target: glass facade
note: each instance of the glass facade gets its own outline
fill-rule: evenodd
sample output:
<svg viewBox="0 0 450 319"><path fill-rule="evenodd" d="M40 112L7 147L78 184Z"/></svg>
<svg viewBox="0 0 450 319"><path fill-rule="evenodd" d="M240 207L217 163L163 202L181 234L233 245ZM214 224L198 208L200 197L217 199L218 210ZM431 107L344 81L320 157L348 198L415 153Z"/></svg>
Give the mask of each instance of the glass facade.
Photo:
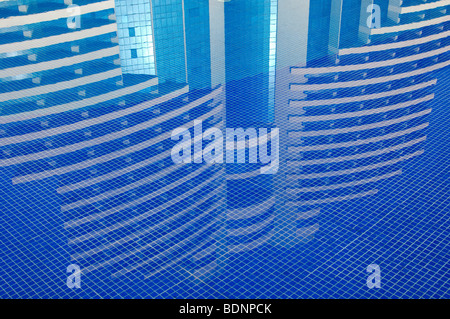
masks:
<svg viewBox="0 0 450 319"><path fill-rule="evenodd" d="M183 5L183 0L161 0L152 2L153 16L156 46L156 53L158 72L158 76L165 81L170 81L176 83L187 83L186 64L185 36L184 32L185 24Z"/></svg>
<svg viewBox="0 0 450 319"><path fill-rule="evenodd" d="M152 24L152 18L151 5L150 1L140 0L133 1L117 0L115 3L115 13L117 17L117 24L122 68L124 73L156 75L155 51L154 44Z"/></svg>

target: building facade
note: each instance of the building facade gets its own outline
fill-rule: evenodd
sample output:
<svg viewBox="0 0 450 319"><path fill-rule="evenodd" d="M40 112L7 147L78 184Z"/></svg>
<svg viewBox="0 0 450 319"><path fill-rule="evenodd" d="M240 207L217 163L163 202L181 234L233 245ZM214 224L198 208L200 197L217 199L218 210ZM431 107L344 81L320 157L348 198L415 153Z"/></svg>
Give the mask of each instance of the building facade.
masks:
<svg viewBox="0 0 450 319"><path fill-rule="evenodd" d="M434 74L449 65L448 35L449 21L447 0L420 4L413 1L358 1L334 0L329 1L316 1L280 2L278 10L279 21L303 14L307 25L291 23L284 28L280 21L277 45L278 54L276 104L276 123L281 129L281 167L285 168L277 183L280 212L276 231L279 237L275 243L286 245L307 241L319 230L320 209L332 209L332 203L361 199L385 191L394 185L391 180L402 173L402 164L424 153L430 101L434 98L433 88L437 80ZM285 238L292 238L295 232L297 236L295 241L286 242ZM309 6L309 14L305 14L305 8Z"/></svg>
<svg viewBox="0 0 450 319"><path fill-rule="evenodd" d="M201 278L217 269L217 253L222 245L224 209L224 168L218 165L175 165L171 158L171 150L176 141L171 139L171 132L178 127L192 128L195 120L202 120L204 129L224 126L224 93L216 75L211 75L209 8L198 1L166 3L162 1L124 3L120 1L106 0L102 1L21 1L2 1L0 26L1 82L1 148L2 186L15 202L16 209L23 210L38 198L52 198L59 210L45 212L50 231L65 236L58 246L49 247L48 255L65 255L64 264L77 264L85 277L95 281L137 274L150 278L164 272L183 277ZM21 241L23 234L14 240Z"/></svg>

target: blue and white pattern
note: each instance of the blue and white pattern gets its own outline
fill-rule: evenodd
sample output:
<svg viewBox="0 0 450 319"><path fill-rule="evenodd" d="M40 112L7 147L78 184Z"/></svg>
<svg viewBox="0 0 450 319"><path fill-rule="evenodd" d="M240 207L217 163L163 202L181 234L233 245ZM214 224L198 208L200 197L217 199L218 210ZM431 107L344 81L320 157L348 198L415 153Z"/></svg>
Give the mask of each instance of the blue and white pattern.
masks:
<svg viewBox="0 0 450 319"><path fill-rule="evenodd" d="M448 147L450 140L448 131L450 0L379 0L243 0L132 0L0 0L0 251L0 296L6 298L415 298L449 298ZM194 122L201 120L204 128L279 128L280 154L278 173L260 175L260 163L175 164L170 155L176 142L171 137L174 130L183 126L193 132ZM378 263L382 273L382 289L368 289L366 266ZM68 288L66 268L73 263L81 268L81 289ZM249 151L252 141L242 147Z"/></svg>

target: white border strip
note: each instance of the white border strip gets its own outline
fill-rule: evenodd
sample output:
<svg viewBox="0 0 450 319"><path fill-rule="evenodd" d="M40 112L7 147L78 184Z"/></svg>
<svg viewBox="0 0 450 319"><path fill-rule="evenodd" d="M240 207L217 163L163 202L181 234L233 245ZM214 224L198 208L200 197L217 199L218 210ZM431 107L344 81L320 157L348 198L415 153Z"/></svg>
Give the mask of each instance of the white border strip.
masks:
<svg viewBox="0 0 450 319"><path fill-rule="evenodd" d="M141 123L123 130L118 131L85 141L73 144L70 144L62 147L36 153L25 155L15 157L3 160L0 160L0 167L13 165L31 161L40 160L49 157L53 157L80 150L84 148L95 146L101 144L125 137L126 136L133 134L139 131L144 130L155 125L168 120L176 116L171 112L177 112L181 110L178 109L166 114L168 118L164 118L164 116ZM156 141L159 139L170 138L171 131L157 137L151 140ZM207 114L219 112L220 108L215 108ZM193 121L184 125L185 128L193 125ZM199 118L205 118L206 114L205 114ZM195 107L195 106L190 105L189 109Z"/></svg>
<svg viewBox="0 0 450 319"><path fill-rule="evenodd" d="M43 71L52 70L77 64L85 62L104 58L112 56L119 55L119 46L116 45L112 47L91 52L84 54L71 56L65 58L38 63L31 64L0 70L0 78L5 78L12 77L25 74L30 74Z"/></svg>
<svg viewBox="0 0 450 319"><path fill-rule="evenodd" d="M313 165L319 165L331 163L335 163L360 159L377 156L403 149L417 144L422 142L426 140L426 136L404 143L389 147L373 151L352 155L336 157L315 159L315 160L294 161L290 160L287 162L288 167L299 167Z"/></svg>
<svg viewBox="0 0 450 319"><path fill-rule="evenodd" d="M31 24L38 23L66 18L70 17L73 14L66 8L52 11L34 14L19 16L15 16L4 19L0 19L0 28L6 28ZM80 7L80 15L95 12L111 9L115 9L115 4L114 0L105 0L107 1L98 2L81 6Z"/></svg>
<svg viewBox="0 0 450 319"><path fill-rule="evenodd" d="M360 193L342 196L323 199L306 201L294 202L288 202L287 205L302 206L307 206L311 205L324 204L328 203L337 202L354 199L372 195L379 193L377 189L376 189Z"/></svg>
<svg viewBox="0 0 450 319"><path fill-rule="evenodd" d="M392 160L384 162L380 162L375 164L348 169L336 171L332 171L323 173L301 174L295 174L287 175L287 179L291 182L298 180L311 179L327 177L336 176L347 175L360 172L376 169L382 167L393 165L402 161L404 161L420 155L424 153L424 150L420 150L415 152Z"/></svg>
<svg viewBox="0 0 450 319"><path fill-rule="evenodd" d="M359 180L345 183L330 185L311 187L297 188L299 189L291 188L286 190L287 195L295 195L301 193L313 192L329 190L333 190L337 189L362 185L375 182L395 176L402 174L402 170L398 170L391 173L373 177L372 178Z"/></svg>
<svg viewBox="0 0 450 319"><path fill-rule="evenodd" d="M370 29L364 26L364 31L370 35L379 35L383 34L400 32L405 31L418 29L447 22L450 21L450 17L449 15L437 18L425 21L423 21L407 24L395 26L378 28L379 29Z"/></svg>
<svg viewBox="0 0 450 319"><path fill-rule="evenodd" d="M450 65L450 59L448 61L430 66L425 68L418 69L410 72L406 72L392 75L388 76L372 78L363 80L348 81L342 82L335 82L323 84L291 84L289 88L293 91L315 91L322 90L339 89L353 87L357 87L376 84L398 80L419 75L420 75L440 69Z"/></svg>
<svg viewBox="0 0 450 319"><path fill-rule="evenodd" d="M343 134L360 131L383 127L392 125L403 122L426 115L431 113L432 109L430 108L420 112L397 118L389 120L368 124L364 125L354 126L336 129L315 131L307 131L289 132L289 138L306 137L315 136L332 135Z"/></svg>
<svg viewBox="0 0 450 319"><path fill-rule="evenodd" d="M438 80L434 79L433 80L426 82L402 88L383 92L360 96L353 96L333 99L315 100L289 100L289 107L300 107L319 106L350 103L371 100L398 95L422 89L436 84Z"/></svg>
<svg viewBox="0 0 450 319"><path fill-rule="evenodd" d="M4 93L0 93L0 102L12 101L29 97L42 95L52 93L63 90L72 89L76 87L82 86L112 78L117 77L122 75L122 71L120 67L104 72L82 77L67 81L59 82L54 84L46 85L28 89L23 90ZM13 105L9 106L10 107L14 107Z"/></svg>
<svg viewBox="0 0 450 319"><path fill-rule="evenodd" d="M418 12L435 9L446 6L450 6L450 0L440 0L442 1L437 1L430 3L421 4L413 6L401 7L393 6L389 6L388 10L390 11L394 11L400 14L404 14Z"/></svg>
<svg viewBox="0 0 450 319"><path fill-rule="evenodd" d="M426 128L430 125L428 122L409 129L388 134L371 138L358 140L354 141L330 144L324 144L305 146L288 146L288 152L292 154L293 153L297 153L309 151L316 151L334 149L362 145L395 138L409 134Z"/></svg>
<svg viewBox="0 0 450 319"><path fill-rule="evenodd" d="M439 40L450 36L450 31L446 31L428 36L415 39L385 44L376 45L350 48L340 49L338 55L341 56L353 54L360 54L381 51L396 49L423 44L429 42Z"/></svg>
<svg viewBox="0 0 450 319"><path fill-rule="evenodd" d="M426 96L418 99L405 102L384 107L376 108L369 109L361 111L344 113L331 114L327 115L309 116L295 116L291 115L292 120L291 122L299 123L312 122L326 121L359 117L388 112L389 111L396 110L419 104L425 102L432 100L434 98L434 94L430 94Z"/></svg>
<svg viewBox="0 0 450 319"><path fill-rule="evenodd" d="M376 62L372 62L368 63L339 66L330 67L306 68L291 68L291 73L293 76L304 75L322 74L331 73L346 72L363 70L368 69L380 68L400 64L412 62L418 60L426 59L427 58L445 53L450 50L450 46L446 46L438 49L425 52L400 58L392 59Z"/></svg>
<svg viewBox="0 0 450 319"><path fill-rule="evenodd" d="M151 80L132 86L120 89L93 97L56 106L40 109L33 111L14 114L0 117L0 124L5 124L28 120L45 116L66 112L90 106L101 103L137 92L155 85L155 79L151 79Z"/></svg>
<svg viewBox="0 0 450 319"><path fill-rule="evenodd" d="M100 27L96 27L79 31L76 31L58 35L31 40L17 42L0 45L0 54L12 52L16 52L38 48L45 47L62 43L70 42L89 38L101 35L110 33L117 32L117 23L112 23Z"/></svg>

